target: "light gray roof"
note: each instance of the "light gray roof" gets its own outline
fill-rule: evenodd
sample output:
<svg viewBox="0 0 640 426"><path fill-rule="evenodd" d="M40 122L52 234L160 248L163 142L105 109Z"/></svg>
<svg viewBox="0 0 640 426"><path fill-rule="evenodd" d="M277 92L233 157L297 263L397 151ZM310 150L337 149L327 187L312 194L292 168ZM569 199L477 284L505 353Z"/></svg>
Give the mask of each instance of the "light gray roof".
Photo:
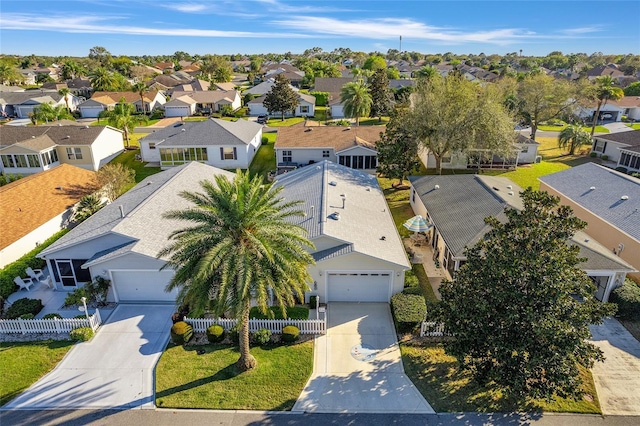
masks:
<svg viewBox="0 0 640 426"><path fill-rule="evenodd" d="M70 126L47 125L49 126L0 126L0 146L7 146L19 143L45 135L58 145L89 145L93 144L101 133L111 131L121 132L122 131L106 126L80 126L76 125Z"/></svg>
<svg viewBox="0 0 640 426"><path fill-rule="evenodd" d="M58 102L63 97L56 91L27 90L19 92L15 91L5 92L7 91L0 92L0 99L4 104L13 105L18 105L30 100L38 100L38 102Z"/></svg>
<svg viewBox="0 0 640 426"><path fill-rule="evenodd" d="M409 267L405 252L382 191L379 186L375 176L330 162L324 161L301 168L279 176L274 185L283 186L282 195L288 200L304 200L300 207L307 215L303 220L298 219L300 225L306 229L310 240L325 236L352 245L352 250L342 246L338 251L349 250L405 267ZM318 256L337 256L336 252L330 253L318 252ZM340 220L335 220L329 216L339 212ZM344 194L345 208L343 208L343 198Z"/></svg>
<svg viewBox="0 0 640 426"><path fill-rule="evenodd" d="M275 85L275 81L272 79L263 82L259 84L244 91L245 94L249 94L261 96L271 91L272 87ZM296 92L300 90L291 85L288 85Z"/></svg>
<svg viewBox="0 0 640 426"><path fill-rule="evenodd" d="M579 267L585 270L603 270L610 271L612 270L628 272L634 272L638 270L619 257L614 254L611 250L599 243L584 232L579 230L571 240L571 243L580 247L579 257L586 258L586 261L579 264Z"/></svg>
<svg viewBox="0 0 640 426"><path fill-rule="evenodd" d="M44 257L62 249L109 235L118 236L120 240L119 244L100 247L95 253L88 253L93 264L99 259L111 258L126 252L132 252L155 258L160 250L168 244L168 237L173 230L184 227L184 222L162 218L163 213L170 210L177 210L189 207L190 203L179 195L181 191L201 191L200 181L213 180L215 175L223 175L233 180L234 173L196 162L191 162L181 166L175 167L146 178L136 186L80 224L39 254ZM123 218L121 214L120 205L125 213Z"/></svg>
<svg viewBox="0 0 640 426"><path fill-rule="evenodd" d="M222 100L226 99L231 102L233 102L239 94L234 90L227 91L219 90L193 91L177 91L177 90L172 93L172 100L180 98L186 96L190 98L199 103L216 103Z"/></svg>
<svg viewBox="0 0 640 426"><path fill-rule="evenodd" d="M640 180L625 174L591 163L581 165L552 174L540 177L539 180L550 186L564 196L637 240L640 240ZM623 200L623 196L627 196L629 199ZM589 232L588 226L585 231ZM591 186L596 188L591 190Z"/></svg>
<svg viewBox="0 0 640 426"><path fill-rule="evenodd" d="M316 100L315 96L299 93L297 93L298 99L300 101L304 101L313 105L315 105ZM253 99L246 104L262 104L266 98L266 94L261 96Z"/></svg>
<svg viewBox="0 0 640 426"><path fill-rule="evenodd" d="M318 262L338 257L343 255L348 254L353 252L353 244L341 244L341 245L323 250L317 252L312 255L315 261Z"/></svg>
<svg viewBox="0 0 640 426"><path fill-rule="evenodd" d="M169 126L150 134L140 140L155 142L157 146L213 146L246 145L250 143L262 129L262 125L245 120L240 119L234 122L213 118L200 122L190 122L178 123L172 126Z"/></svg>
<svg viewBox="0 0 640 426"><path fill-rule="evenodd" d="M604 134L595 136L595 138L605 141L610 141L625 144L632 146L636 146L640 145L640 130L636 130L632 131L628 131L620 132L609 134Z"/></svg>

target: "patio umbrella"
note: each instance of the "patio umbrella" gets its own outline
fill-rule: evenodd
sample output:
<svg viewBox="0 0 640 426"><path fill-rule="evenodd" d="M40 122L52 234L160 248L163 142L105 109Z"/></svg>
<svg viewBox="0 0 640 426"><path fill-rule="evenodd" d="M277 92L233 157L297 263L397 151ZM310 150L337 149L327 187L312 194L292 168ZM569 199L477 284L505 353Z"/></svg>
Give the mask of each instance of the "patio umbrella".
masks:
<svg viewBox="0 0 640 426"><path fill-rule="evenodd" d="M429 230L433 225L427 223L427 222L421 215L417 215L412 218L408 219L403 225L407 229L416 233L421 232L425 232Z"/></svg>

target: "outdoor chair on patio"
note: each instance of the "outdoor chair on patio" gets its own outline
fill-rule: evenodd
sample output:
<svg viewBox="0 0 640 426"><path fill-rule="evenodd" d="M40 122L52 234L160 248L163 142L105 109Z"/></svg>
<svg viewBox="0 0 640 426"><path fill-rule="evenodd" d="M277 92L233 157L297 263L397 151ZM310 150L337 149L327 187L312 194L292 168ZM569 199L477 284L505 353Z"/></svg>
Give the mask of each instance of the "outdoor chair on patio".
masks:
<svg viewBox="0 0 640 426"><path fill-rule="evenodd" d="M25 289L30 292L30 288L33 284L33 283L32 279L28 278L15 277L14 279L14 283L20 287L20 289Z"/></svg>
<svg viewBox="0 0 640 426"><path fill-rule="evenodd" d="M45 275L43 273L41 269L38 269L34 270L30 267L27 267L26 270L27 275L34 281L42 281L45 279Z"/></svg>

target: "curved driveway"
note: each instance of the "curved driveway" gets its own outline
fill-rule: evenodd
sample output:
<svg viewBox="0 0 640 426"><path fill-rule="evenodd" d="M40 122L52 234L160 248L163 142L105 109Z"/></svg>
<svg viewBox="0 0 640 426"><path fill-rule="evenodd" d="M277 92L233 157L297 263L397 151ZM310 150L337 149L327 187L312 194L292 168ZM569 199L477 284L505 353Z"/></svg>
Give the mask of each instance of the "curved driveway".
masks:
<svg viewBox="0 0 640 426"><path fill-rule="evenodd" d="M154 368L168 341L174 307L169 305L119 305L91 341L80 343L73 347L56 368L2 408L4 409L89 408L154 408Z"/></svg>

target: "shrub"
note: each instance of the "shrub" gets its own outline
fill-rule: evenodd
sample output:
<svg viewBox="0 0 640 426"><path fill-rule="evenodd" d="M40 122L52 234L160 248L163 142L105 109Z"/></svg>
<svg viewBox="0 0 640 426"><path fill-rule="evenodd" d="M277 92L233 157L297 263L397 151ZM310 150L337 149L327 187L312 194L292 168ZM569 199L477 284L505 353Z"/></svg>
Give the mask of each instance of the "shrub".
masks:
<svg viewBox="0 0 640 426"><path fill-rule="evenodd" d="M593 158L597 157L597 153L596 152L592 152L588 155L592 158Z"/></svg>
<svg viewBox="0 0 640 426"><path fill-rule="evenodd" d="M31 313L27 313L22 315L18 318L23 319L34 319L35 317L35 315Z"/></svg>
<svg viewBox="0 0 640 426"><path fill-rule="evenodd" d="M410 331L424 320L426 313L426 304L423 296L412 294L398 293L391 298L391 306L397 328L399 332L406 332Z"/></svg>
<svg viewBox="0 0 640 426"><path fill-rule="evenodd" d="M231 340L232 344L239 345L239 339L240 329L239 324L235 324L229 331L229 336Z"/></svg>
<svg viewBox="0 0 640 426"><path fill-rule="evenodd" d="M63 318L60 314L56 313L50 313L45 315L44 315L42 319L61 319Z"/></svg>
<svg viewBox="0 0 640 426"><path fill-rule="evenodd" d="M329 101L329 96L330 96L329 92L324 92L314 91L310 93L310 94L316 98L316 106L327 106Z"/></svg>
<svg viewBox="0 0 640 426"><path fill-rule="evenodd" d="M150 118L151 119L153 120L160 119L164 118L164 113L161 109L157 108L153 110L151 115Z"/></svg>
<svg viewBox="0 0 640 426"><path fill-rule="evenodd" d="M65 229L56 233L34 249L17 260L7 265L0 270L0 297L5 299L16 290L17 287L13 281L16 276L24 276L26 267L31 267L34 269L41 269L47 264L44 260L36 257L40 252L67 233L69 229Z"/></svg>
<svg viewBox="0 0 640 426"><path fill-rule="evenodd" d="M298 306L294 307L286 307L286 318L283 317L282 313L282 309L279 307L269 307L266 314L262 314L257 306L250 309L250 318L261 319L301 319L305 320L308 319L309 313L309 308L302 306Z"/></svg>
<svg viewBox="0 0 640 426"><path fill-rule="evenodd" d="M600 158L605 161L606 161L610 158L609 157L608 155L601 155L601 157Z"/></svg>
<svg viewBox="0 0 640 426"><path fill-rule="evenodd" d="M86 287L79 287L67 295L64 302L65 307L77 305L82 305L82 297L85 297L87 299L87 303L90 300L88 291Z"/></svg>
<svg viewBox="0 0 640 426"><path fill-rule="evenodd" d="M299 328L293 325L288 325L283 328L282 333L282 340L287 343L291 343L296 341L299 338L300 332Z"/></svg>
<svg viewBox="0 0 640 426"><path fill-rule="evenodd" d="M43 305L40 299L35 299L24 298L16 300L7 310L6 315L7 319L15 319L21 317L22 315L30 313L31 314L36 315L43 309Z"/></svg>
<svg viewBox="0 0 640 426"><path fill-rule="evenodd" d="M75 316L74 315L74 319L85 319L87 318L86 314L82 313L84 314L79 314Z"/></svg>
<svg viewBox="0 0 640 426"><path fill-rule="evenodd" d="M610 302L614 303L618 306L618 310L616 316L622 319L629 320L640 320L640 286L627 279L624 284L613 291L610 298Z"/></svg>
<svg viewBox="0 0 640 426"><path fill-rule="evenodd" d="M206 335L209 342L211 343L215 343L219 342L223 340L225 336L225 332L223 327L217 324L216 324L209 326L206 331Z"/></svg>
<svg viewBox="0 0 640 426"><path fill-rule="evenodd" d="M629 175L636 178L640 178L640 172L633 172L629 173Z"/></svg>
<svg viewBox="0 0 640 426"><path fill-rule="evenodd" d="M317 305L318 296L316 295L311 295L309 298L309 305L308 305L310 309L315 309Z"/></svg>
<svg viewBox="0 0 640 426"><path fill-rule="evenodd" d="M181 345L185 344L189 342L193 336L193 330L191 325L183 321L181 321L174 324L171 328L170 333L172 341L177 345Z"/></svg>
<svg viewBox="0 0 640 426"><path fill-rule="evenodd" d="M615 170L626 174L627 172L627 168L620 166L619 166L615 168Z"/></svg>
<svg viewBox="0 0 640 426"><path fill-rule="evenodd" d="M413 270L406 270L405 273L404 287L406 288L411 287L418 287L420 286L419 281Z"/></svg>
<svg viewBox="0 0 640 426"><path fill-rule="evenodd" d="M252 339L254 343L260 346L262 346L266 345L270 341L272 333L271 331L265 328L262 328L254 333L253 334Z"/></svg>
<svg viewBox="0 0 640 426"><path fill-rule="evenodd" d="M82 342L90 340L93 336L94 335L94 331L89 327L80 327L82 328L78 328L71 330L70 334L70 338L75 341Z"/></svg>

